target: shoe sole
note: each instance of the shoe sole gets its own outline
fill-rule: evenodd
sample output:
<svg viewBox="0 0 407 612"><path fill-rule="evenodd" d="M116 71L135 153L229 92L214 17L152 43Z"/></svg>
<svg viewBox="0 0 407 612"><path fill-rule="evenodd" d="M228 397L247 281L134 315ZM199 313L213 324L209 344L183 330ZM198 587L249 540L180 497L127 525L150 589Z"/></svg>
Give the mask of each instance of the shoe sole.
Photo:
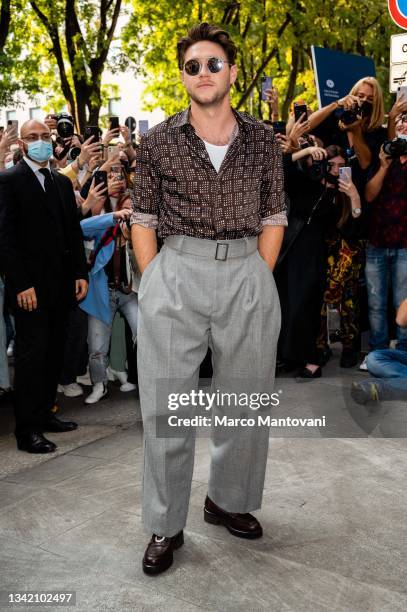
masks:
<svg viewBox="0 0 407 612"><path fill-rule="evenodd" d="M157 575L164 572L172 566L173 562L173 556L169 558L168 562L163 565L158 566L154 565L149 565L143 562L142 563L142 568L144 573L148 575ZM173 545L173 550L178 550L184 543L184 538L182 532L179 537L175 541Z"/></svg>
<svg viewBox="0 0 407 612"><path fill-rule="evenodd" d="M37 450L31 450L24 446L17 444L18 451L19 450L24 451L29 453L32 454L46 454L54 452L58 449L57 448L55 445L55 448L48 450L41 450L35 451Z"/></svg>
<svg viewBox="0 0 407 612"><path fill-rule="evenodd" d="M262 537L263 533L262 528L260 532L243 532L236 529L227 524L227 521L222 519L216 515L204 508L204 521L210 524L215 525L221 525L227 528L228 531L233 535L240 538L247 539L257 539Z"/></svg>

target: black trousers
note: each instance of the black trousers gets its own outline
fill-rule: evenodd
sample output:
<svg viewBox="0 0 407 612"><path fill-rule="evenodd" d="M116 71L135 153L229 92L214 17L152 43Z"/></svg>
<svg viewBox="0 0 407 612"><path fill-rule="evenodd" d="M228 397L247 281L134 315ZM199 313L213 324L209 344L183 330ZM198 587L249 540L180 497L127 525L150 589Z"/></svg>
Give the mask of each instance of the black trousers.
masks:
<svg viewBox="0 0 407 612"><path fill-rule="evenodd" d="M28 312L18 308L15 312L15 327L16 331L15 348L14 408L16 425L15 430L16 436L32 432L43 432L45 422L54 406L58 381L62 366L66 330L69 314L68 308L57 305L51 308L39 308L34 311Z"/></svg>

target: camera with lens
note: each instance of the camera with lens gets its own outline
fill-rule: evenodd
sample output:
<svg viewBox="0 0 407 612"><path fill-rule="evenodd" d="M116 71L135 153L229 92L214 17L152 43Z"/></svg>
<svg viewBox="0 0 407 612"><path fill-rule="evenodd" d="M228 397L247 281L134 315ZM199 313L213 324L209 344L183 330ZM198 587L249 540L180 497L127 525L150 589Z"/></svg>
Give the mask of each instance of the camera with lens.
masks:
<svg viewBox="0 0 407 612"><path fill-rule="evenodd" d="M63 138L69 138L73 136L74 132L74 121L72 116L65 112L61 112L53 116L57 123L57 131L59 136Z"/></svg>
<svg viewBox="0 0 407 612"><path fill-rule="evenodd" d="M395 138L395 139L383 142L383 150L385 154L393 159L395 159L399 157L407 154L407 139L401 138Z"/></svg>
<svg viewBox="0 0 407 612"><path fill-rule="evenodd" d="M358 119L370 117L372 110L372 104L366 101L365 101L360 105L356 104L350 109L345 109L341 110L338 116L344 125L350 125L356 122Z"/></svg>
<svg viewBox="0 0 407 612"><path fill-rule="evenodd" d="M81 149L82 148L74 146L76 147L71 147L68 152L67 159L67 161L73 161L76 159L77 159L81 152Z"/></svg>
<svg viewBox="0 0 407 612"><path fill-rule="evenodd" d="M310 179L317 182L324 180L331 185L336 188L338 187L338 177L331 173L331 163L329 159L325 158L321 160L313 160L311 166L308 167L306 171Z"/></svg>
<svg viewBox="0 0 407 612"><path fill-rule="evenodd" d="M320 181L325 178L328 172L328 162L326 158L320 160L313 160L312 165L307 168L308 177L316 181Z"/></svg>

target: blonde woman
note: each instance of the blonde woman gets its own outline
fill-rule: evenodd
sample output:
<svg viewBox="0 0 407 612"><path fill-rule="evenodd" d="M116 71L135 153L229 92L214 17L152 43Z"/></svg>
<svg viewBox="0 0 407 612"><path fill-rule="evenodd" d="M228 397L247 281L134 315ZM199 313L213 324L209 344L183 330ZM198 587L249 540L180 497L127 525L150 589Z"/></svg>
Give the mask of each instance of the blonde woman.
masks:
<svg viewBox="0 0 407 612"><path fill-rule="evenodd" d="M348 157L356 173L356 184L363 182L364 173L371 165L377 161L380 148L387 135L386 130L383 126L384 118L384 109L383 92L376 78L369 76L361 79L352 87L348 95L320 109L309 116L310 132L320 137L324 143L334 143L341 147L348 152ZM343 112L355 110L355 120L349 122L348 117L343 117ZM361 187L365 185L356 185Z"/></svg>

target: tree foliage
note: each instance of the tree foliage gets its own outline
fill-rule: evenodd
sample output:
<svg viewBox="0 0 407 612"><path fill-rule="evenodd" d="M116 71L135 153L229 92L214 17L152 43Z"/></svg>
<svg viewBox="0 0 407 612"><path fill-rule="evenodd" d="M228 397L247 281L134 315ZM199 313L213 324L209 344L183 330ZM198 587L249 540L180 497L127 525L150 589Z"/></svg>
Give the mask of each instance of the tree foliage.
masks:
<svg viewBox="0 0 407 612"><path fill-rule="evenodd" d="M266 110L266 105L261 102L261 74L272 75L281 93L281 111L285 117L292 101L300 96L315 108L316 96L311 61L311 44L374 57L380 82L387 90L389 36L392 30L386 0L312 0L243 0L239 1L191 0L187 3L177 0L162 0L158 3L147 0L133 0L133 13L131 19L123 34L123 43L128 53L143 57L141 71L147 82L146 105L149 109L159 106L169 114L185 106L187 101L180 82L176 59L176 41L192 24L205 21L223 25L237 43L239 50L238 58L239 74L233 94L234 104L261 117Z"/></svg>
<svg viewBox="0 0 407 612"><path fill-rule="evenodd" d="M133 67L136 75L144 78L146 84L145 105L147 109L160 107L168 114L178 111L188 103L180 81L176 58L176 42L192 24L205 21L221 25L227 29L237 44L239 73L233 92L233 104L262 118L268 111L266 104L261 101L261 75L272 75L280 93L280 111L285 118L294 99L302 98L315 109L316 97L311 61L311 44L368 56L374 59L379 79L384 89L388 90L389 36L395 31L387 10L387 0L242 0L238 1L218 0L67 0L0 0L0 105L7 105L20 88L32 95L40 92L49 94L49 105L56 108L68 105L80 129L87 122L96 124L106 91L101 87L103 72L108 68L112 72Z"/></svg>

